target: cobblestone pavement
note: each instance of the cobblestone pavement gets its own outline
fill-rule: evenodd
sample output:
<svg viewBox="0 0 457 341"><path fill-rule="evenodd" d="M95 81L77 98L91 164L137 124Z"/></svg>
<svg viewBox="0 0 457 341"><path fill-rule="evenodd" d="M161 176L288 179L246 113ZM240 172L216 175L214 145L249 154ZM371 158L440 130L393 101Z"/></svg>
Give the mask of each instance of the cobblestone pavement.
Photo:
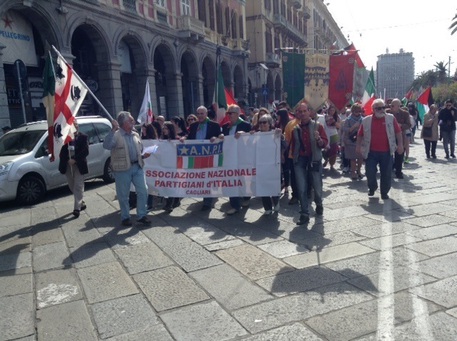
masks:
<svg viewBox="0 0 457 341"><path fill-rule="evenodd" d="M444 160L444 152L439 145L437 160L425 160L422 140L411 146L411 163L405 166L405 180L394 179L389 200L382 200L378 191L372 199L367 197L366 181L353 181L335 172L325 171L324 186L325 196L323 217L312 216L307 228L296 226L298 205L288 206L286 197L282 197L280 214L264 217L260 199L254 198L238 215L226 216L227 198L220 198L211 212L200 212L200 199L186 199L169 215L158 209L150 213L151 227L122 228L113 185L105 185L100 181L87 181L85 201L88 207L77 220L72 218L72 200L67 189L51 192L44 203L26 208L10 203L0 203L0 340L196 340L200 341L233 340L455 340L457 333L457 219L456 160Z"/></svg>

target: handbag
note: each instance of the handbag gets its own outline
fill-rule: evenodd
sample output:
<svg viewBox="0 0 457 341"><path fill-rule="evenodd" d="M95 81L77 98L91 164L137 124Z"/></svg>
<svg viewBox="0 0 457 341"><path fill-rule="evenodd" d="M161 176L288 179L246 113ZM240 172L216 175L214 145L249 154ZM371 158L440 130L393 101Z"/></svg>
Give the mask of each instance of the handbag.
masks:
<svg viewBox="0 0 457 341"><path fill-rule="evenodd" d="M423 127L422 132L422 136L425 137L429 138L432 137L432 127Z"/></svg>
<svg viewBox="0 0 457 341"><path fill-rule="evenodd" d="M353 142L356 142L357 140L357 135L358 131L356 129L356 131L352 133L349 137L349 140Z"/></svg>

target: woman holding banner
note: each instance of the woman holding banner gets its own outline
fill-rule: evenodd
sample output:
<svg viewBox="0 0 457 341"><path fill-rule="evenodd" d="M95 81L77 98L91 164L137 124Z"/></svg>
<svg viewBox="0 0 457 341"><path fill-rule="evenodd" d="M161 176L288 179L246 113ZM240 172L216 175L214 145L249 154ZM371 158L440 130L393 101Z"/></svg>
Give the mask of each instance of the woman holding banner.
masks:
<svg viewBox="0 0 457 341"><path fill-rule="evenodd" d="M274 128L274 120L270 114L265 114L259 118L258 123L258 128L257 132L268 132L275 129L275 133L281 135L281 153L285 152L285 146L286 146L284 137L280 128ZM279 200L279 196L275 196L271 197L261 197L264 210L264 215L271 215L278 212L280 207ZM255 130L252 130L251 133L255 133Z"/></svg>

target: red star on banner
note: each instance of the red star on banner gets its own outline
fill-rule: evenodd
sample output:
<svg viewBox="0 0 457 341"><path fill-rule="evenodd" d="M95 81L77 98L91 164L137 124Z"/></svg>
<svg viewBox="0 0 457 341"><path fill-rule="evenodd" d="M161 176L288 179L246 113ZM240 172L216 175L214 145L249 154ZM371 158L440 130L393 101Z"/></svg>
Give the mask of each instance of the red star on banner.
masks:
<svg viewBox="0 0 457 341"><path fill-rule="evenodd" d="M13 29L12 26L13 20L9 19L7 15L6 14L4 18L1 19L3 20L5 24L4 28L8 28L8 27L12 29Z"/></svg>

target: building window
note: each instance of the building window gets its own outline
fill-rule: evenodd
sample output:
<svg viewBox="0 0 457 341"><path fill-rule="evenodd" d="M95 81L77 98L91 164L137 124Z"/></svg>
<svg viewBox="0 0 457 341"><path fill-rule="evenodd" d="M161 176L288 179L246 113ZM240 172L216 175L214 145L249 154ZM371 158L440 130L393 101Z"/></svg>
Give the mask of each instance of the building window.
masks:
<svg viewBox="0 0 457 341"><path fill-rule="evenodd" d="M159 22L166 24L168 24L167 15L164 13L160 11L157 11L157 18Z"/></svg>
<svg viewBox="0 0 457 341"><path fill-rule="evenodd" d="M271 0L265 0L264 6L266 10L270 11L271 9Z"/></svg>
<svg viewBox="0 0 457 341"><path fill-rule="evenodd" d="M198 14L199 20L205 23L205 27L208 27L208 23L206 15L206 5L204 0L199 0L198 3Z"/></svg>
<svg viewBox="0 0 457 341"><path fill-rule="evenodd" d="M223 34L223 22L222 9L220 3L216 4L216 17L217 33L222 34Z"/></svg>
<svg viewBox="0 0 457 341"><path fill-rule="evenodd" d="M133 13L137 13L136 8L136 0L123 0L123 4L126 11Z"/></svg>
<svg viewBox="0 0 457 341"><path fill-rule="evenodd" d="M237 17L236 13L232 11L231 18L231 31L232 29L231 35L233 39L237 39L238 38L237 29Z"/></svg>
<svg viewBox="0 0 457 341"><path fill-rule="evenodd" d="M189 16L190 14L190 0L181 0L181 14L184 15Z"/></svg>
<svg viewBox="0 0 457 341"><path fill-rule="evenodd" d="M155 0L155 3L157 7L166 8L166 0Z"/></svg>
<svg viewBox="0 0 457 341"><path fill-rule="evenodd" d="M232 35L230 31L231 31L231 20L230 11L228 7L226 7L225 10L225 34L228 38L229 37Z"/></svg>
<svg viewBox="0 0 457 341"><path fill-rule="evenodd" d="M210 24L210 29L214 31L215 31L215 13L214 2L215 1L211 0L209 2L209 6Z"/></svg>
<svg viewBox="0 0 457 341"><path fill-rule="evenodd" d="M244 39L244 21L243 16L240 16L239 19L239 37L242 39Z"/></svg>
<svg viewBox="0 0 457 341"><path fill-rule="evenodd" d="M270 31L268 29L265 33L265 39L266 53L271 53L272 51L272 35Z"/></svg>
<svg viewBox="0 0 457 341"><path fill-rule="evenodd" d="M279 0L273 0L273 12L274 14L278 14L280 13L279 6Z"/></svg>

